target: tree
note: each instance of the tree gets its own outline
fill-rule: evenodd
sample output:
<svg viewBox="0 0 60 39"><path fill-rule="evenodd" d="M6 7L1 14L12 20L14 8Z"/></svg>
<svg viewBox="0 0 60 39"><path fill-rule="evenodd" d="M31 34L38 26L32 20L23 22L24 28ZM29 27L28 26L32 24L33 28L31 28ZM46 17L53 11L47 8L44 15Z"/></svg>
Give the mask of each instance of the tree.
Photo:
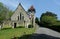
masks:
<svg viewBox="0 0 60 39"><path fill-rule="evenodd" d="M0 2L0 23L3 23L3 21L10 18L13 12L7 8L7 7L3 5L4 4Z"/></svg>
<svg viewBox="0 0 60 39"><path fill-rule="evenodd" d="M41 20L43 16L51 16L57 19L57 15L51 12L46 11L48 12L44 13L43 12L40 18L40 20Z"/></svg>
<svg viewBox="0 0 60 39"><path fill-rule="evenodd" d="M37 16L35 19L35 24L36 22L39 26L40 23L38 22L40 22Z"/></svg>
<svg viewBox="0 0 60 39"><path fill-rule="evenodd" d="M0 4L0 23L4 20L6 19L7 8L1 3Z"/></svg>
<svg viewBox="0 0 60 39"><path fill-rule="evenodd" d="M45 12L47 13L43 13L40 18L40 21L41 25L46 26L52 26L57 20L57 15L51 12Z"/></svg>
<svg viewBox="0 0 60 39"><path fill-rule="evenodd" d="M14 12L12 10L8 10L8 12L6 18L7 20L11 20L11 16L12 16Z"/></svg>

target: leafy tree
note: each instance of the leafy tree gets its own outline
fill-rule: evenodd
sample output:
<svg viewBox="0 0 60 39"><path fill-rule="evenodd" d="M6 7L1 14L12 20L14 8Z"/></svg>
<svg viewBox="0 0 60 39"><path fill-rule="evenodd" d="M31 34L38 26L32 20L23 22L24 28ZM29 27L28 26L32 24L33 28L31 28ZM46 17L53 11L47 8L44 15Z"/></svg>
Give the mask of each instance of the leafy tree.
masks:
<svg viewBox="0 0 60 39"><path fill-rule="evenodd" d="M10 18L13 12L3 5L4 4L0 2L0 23L1 23L5 20Z"/></svg>
<svg viewBox="0 0 60 39"><path fill-rule="evenodd" d="M51 16L57 19L57 15L51 12L46 11L48 12L44 13L43 12L40 18L41 21L42 17L46 15L47 16Z"/></svg>
<svg viewBox="0 0 60 39"><path fill-rule="evenodd" d="M14 12L11 10L9 10L7 15L7 19L9 19L9 21Z"/></svg>
<svg viewBox="0 0 60 39"><path fill-rule="evenodd" d="M7 8L1 3L0 4L0 22L1 22L6 19Z"/></svg>
<svg viewBox="0 0 60 39"><path fill-rule="evenodd" d="M35 24L36 22L39 26L39 23L40 25L38 17L35 18Z"/></svg>
<svg viewBox="0 0 60 39"><path fill-rule="evenodd" d="M41 23L40 21L41 25L46 26L52 26L55 22L56 24L57 19L57 15L51 12L45 12L47 13L43 13L40 18Z"/></svg>

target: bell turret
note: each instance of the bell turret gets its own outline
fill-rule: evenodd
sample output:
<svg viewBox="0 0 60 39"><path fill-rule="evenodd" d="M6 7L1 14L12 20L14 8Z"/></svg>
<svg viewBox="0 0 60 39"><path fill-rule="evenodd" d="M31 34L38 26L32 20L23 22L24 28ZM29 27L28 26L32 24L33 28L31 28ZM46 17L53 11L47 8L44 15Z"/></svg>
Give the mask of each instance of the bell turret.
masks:
<svg viewBox="0 0 60 39"><path fill-rule="evenodd" d="M35 26L35 15L34 17L36 10L35 12L35 7L34 9L33 5L28 9L28 13L30 18L30 24L31 22L32 26Z"/></svg>
<svg viewBox="0 0 60 39"><path fill-rule="evenodd" d="M35 13L36 12L34 6L33 8L33 4L28 10L28 12L34 12Z"/></svg>

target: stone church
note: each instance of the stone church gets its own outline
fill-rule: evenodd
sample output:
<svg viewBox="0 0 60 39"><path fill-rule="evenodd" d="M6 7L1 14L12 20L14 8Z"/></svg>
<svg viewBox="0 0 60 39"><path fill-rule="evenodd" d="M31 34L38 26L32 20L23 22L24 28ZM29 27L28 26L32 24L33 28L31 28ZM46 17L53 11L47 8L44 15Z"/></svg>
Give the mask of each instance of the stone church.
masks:
<svg viewBox="0 0 60 39"><path fill-rule="evenodd" d="M28 28L29 25L32 25L34 28L35 24L35 18L34 13L35 15L35 10L33 6L32 6L27 10L29 11L25 11L25 10L20 3L19 4L14 13L11 17L11 24L13 27L13 28L17 26L25 26L23 27Z"/></svg>

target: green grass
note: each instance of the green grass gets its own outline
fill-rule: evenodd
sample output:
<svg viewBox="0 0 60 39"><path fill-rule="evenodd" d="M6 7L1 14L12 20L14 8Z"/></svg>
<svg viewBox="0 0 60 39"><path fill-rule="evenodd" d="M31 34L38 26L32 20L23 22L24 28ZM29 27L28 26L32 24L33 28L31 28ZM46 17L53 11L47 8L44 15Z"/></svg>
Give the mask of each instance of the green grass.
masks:
<svg viewBox="0 0 60 39"><path fill-rule="evenodd" d="M28 35L26 34L31 34L35 31L34 28L16 28L14 29L10 28L6 28L8 29L4 29L0 30L0 39L10 39L14 37L15 36L16 37L20 37L25 34Z"/></svg>

